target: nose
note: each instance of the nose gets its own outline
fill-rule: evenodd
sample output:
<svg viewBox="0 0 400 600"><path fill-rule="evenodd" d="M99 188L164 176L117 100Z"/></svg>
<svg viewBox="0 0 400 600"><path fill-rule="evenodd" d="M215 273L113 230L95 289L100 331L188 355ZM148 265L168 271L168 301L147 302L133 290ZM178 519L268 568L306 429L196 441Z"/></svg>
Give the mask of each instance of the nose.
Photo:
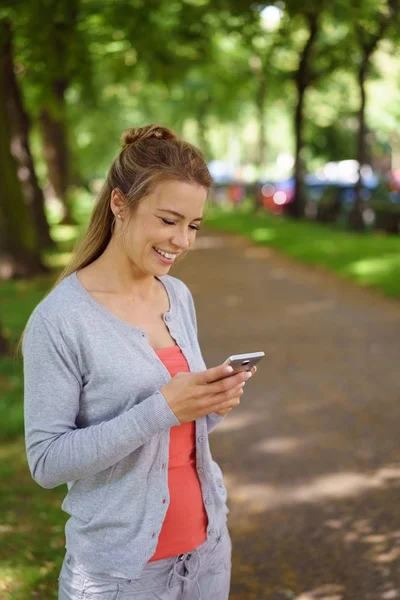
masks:
<svg viewBox="0 0 400 600"><path fill-rule="evenodd" d="M172 237L171 241L173 244L175 246L181 250L184 250L190 247L190 242L188 234L183 232Z"/></svg>

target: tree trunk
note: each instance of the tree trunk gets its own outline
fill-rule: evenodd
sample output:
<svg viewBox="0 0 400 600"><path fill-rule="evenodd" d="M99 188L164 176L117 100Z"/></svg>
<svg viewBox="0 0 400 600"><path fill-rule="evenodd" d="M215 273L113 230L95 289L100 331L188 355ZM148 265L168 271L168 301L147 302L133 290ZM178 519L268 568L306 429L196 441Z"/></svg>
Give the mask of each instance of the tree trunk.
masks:
<svg viewBox="0 0 400 600"><path fill-rule="evenodd" d="M266 94L267 89L265 77L263 72L258 73L258 87L256 97L256 102L258 126L258 149L256 161L259 169L259 174L262 178L266 165L266 147L267 143L266 138L266 131L264 119L264 113Z"/></svg>
<svg viewBox="0 0 400 600"><path fill-rule="evenodd" d="M349 216L349 224L352 229L363 231L365 227L362 216L362 187L361 172L362 166L366 163L368 154L366 136L367 132L365 114L366 116L366 95L365 84L368 72L371 57L375 51L381 39L385 36L387 29L393 21L399 9L399 0L387 0L387 9L386 13L380 13L377 19L378 24L378 28L376 33L372 35L368 34L367 40L361 26L355 28L363 54L358 74L358 80L360 92L360 107L358 113L358 125L357 158L359 166L358 180L356 186L356 192L354 205Z"/></svg>
<svg viewBox="0 0 400 600"><path fill-rule="evenodd" d="M294 218L299 219L304 217L305 207L304 186L303 182L304 174L304 170L302 153L304 144L303 134L304 124L304 107L305 93L311 82L310 65L311 52L317 36L318 30L319 11L308 15L309 32L309 36L301 54L299 65L295 78L297 93L297 103L294 120L295 140L296 138L295 153L294 178L295 193L293 200L289 203L286 211L288 215Z"/></svg>
<svg viewBox="0 0 400 600"><path fill-rule="evenodd" d="M5 35L4 45L5 85L11 136L11 151L17 163L18 169L17 173L21 184L24 196L36 233L40 248L54 247L54 242L50 236L49 227L45 213L43 192L39 186L29 145L29 133L30 125L29 118L24 108L22 99L14 71L12 44L12 31L10 22L5 22Z"/></svg>
<svg viewBox="0 0 400 600"><path fill-rule="evenodd" d="M1 322L0 324L0 357L5 355L6 354L8 349L8 345L6 339L2 333L1 330Z"/></svg>
<svg viewBox="0 0 400 600"><path fill-rule="evenodd" d="M207 117L209 113L210 99L208 98L201 103L199 105L197 112L197 118L199 141L199 145L206 159L207 160L211 160L212 156L210 145L208 141L206 133L207 129Z"/></svg>
<svg viewBox="0 0 400 600"><path fill-rule="evenodd" d="M369 59L369 54L365 53L358 74L358 79L360 94L360 106L358 114L358 129L357 152L357 159L359 164L358 173L358 180L356 186L354 204L349 215L349 225L353 230L363 231L365 227L362 216L362 185L361 170L366 161L367 152L366 147L366 122L365 118L366 100L366 95L365 84L367 67Z"/></svg>
<svg viewBox="0 0 400 600"><path fill-rule="evenodd" d="M303 180L304 176L304 167L302 158L302 154L304 145L303 136L304 112L304 107L305 87L299 87L298 92L298 100L295 112L295 151L294 180L295 194L291 203L289 203L287 212L291 216L297 219L303 218L305 209L304 186Z"/></svg>
<svg viewBox="0 0 400 600"><path fill-rule="evenodd" d="M47 102L42 104L39 114L39 124L43 140L44 154L47 167L49 181L57 198L62 202L64 210L64 223L74 223L67 197L67 191L70 180L71 171L70 164L70 150L68 140L65 94L70 82L70 71L68 65L71 55L71 46L75 45L71 35L77 25L79 9L79 2L75 0L61 4L55 0L51 0L50 4L56 17L49 32L47 48L54 58L53 63L59 66L57 72L53 69L50 73L50 82L48 86Z"/></svg>
<svg viewBox="0 0 400 600"><path fill-rule="evenodd" d="M5 96L6 75L6 24L4 18L0 22L0 121L3 125L0 129L0 179L1 183L0 204L0 279L8 279L18 277L30 277L45 270L39 255L36 236L31 221L28 216L20 183L17 176L17 166L10 150L11 141L9 128L7 108L7 100Z"/></svg>
<svg viewBox="0 0 400 600"><path fill-rule="evenodd" d="M54 98L57 108L56 112L46 107L41 110L39 118L39 123L43 141L44 156L46 162L49 181L56 197L62 202L64 210L64 222L73 223L70 207L67 201L67 192L69 180L69 168L68 145L67 135L65 121L65 110L64 85L61 81L61 85L55 84L54 89Z"/></svg>

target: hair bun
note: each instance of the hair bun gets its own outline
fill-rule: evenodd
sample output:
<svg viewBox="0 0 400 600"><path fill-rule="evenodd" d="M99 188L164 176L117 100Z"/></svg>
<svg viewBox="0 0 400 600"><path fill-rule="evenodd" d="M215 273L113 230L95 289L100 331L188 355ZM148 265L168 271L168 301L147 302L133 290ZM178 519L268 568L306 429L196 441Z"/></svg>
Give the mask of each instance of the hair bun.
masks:
<svg viewBox="0 0 400 600"><path fill-rule="evenodd" d="M139 128L133 128L125 130L122 136L121 140L123 149L134 143L148 139L153 138L161 140L176 140L177 137L173 131L169 129L155 124L152 124L147 126Z"/></svg>

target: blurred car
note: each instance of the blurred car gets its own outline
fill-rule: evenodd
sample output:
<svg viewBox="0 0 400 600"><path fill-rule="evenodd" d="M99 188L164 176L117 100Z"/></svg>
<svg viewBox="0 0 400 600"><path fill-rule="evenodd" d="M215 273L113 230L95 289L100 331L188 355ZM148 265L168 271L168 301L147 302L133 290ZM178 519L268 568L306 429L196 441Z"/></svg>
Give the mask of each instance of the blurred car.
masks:
<svg viewBox="0 0 400 600"><path fill-rule="evenodd" d="M262 206L266 209L275 214L281 214L284 210L285 205L289 204L293 199L295 190L294 179L293 177L287 179L276 181L269 181L259 185L259 189L257 201L258 205Z"/></svg>
<svg viewBox="0 0 400 600"><path fill-rule="evenodd" d="M348 160L337 162L329 162L323 167L314 173L307 174L304 179L304 186L308 203L315 205L321 200L326 189L334 187L338 192L338 198L345 210L349 209L354 202L356 195L356 185L358 181L358 162L353 160ZM285 206L292 201L295 193L295 187L294 176L283 180L261 182L259 189L258 203L271 212L277 214L284 212ZM367 202L372 197L372 191L379 185L379 179L368 164L361 168L361 176L363 200ZM399 175L399 193L400 191L400 173Z"/></svg>

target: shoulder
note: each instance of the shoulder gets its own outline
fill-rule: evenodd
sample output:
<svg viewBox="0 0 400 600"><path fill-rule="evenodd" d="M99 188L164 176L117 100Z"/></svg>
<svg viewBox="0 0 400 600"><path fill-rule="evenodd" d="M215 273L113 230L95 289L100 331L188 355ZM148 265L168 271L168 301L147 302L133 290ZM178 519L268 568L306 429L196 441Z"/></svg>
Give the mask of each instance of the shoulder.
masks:
<svg viewBox="0 0 400 600"><path fill-rule="evenodd" d="M187 302L193 302L192 294L188 286L181 280L175 277L169 275L165 275L159 278L166 287L168 291L173 291L177 300L184 303Z"/></svg>
<svg viewBox="0 0 400 600"><path fill-rule="evenodd" d="M31 327L34 323L37 325L41 323L51 329L60 330L67 324L72 324L76 317L82 313L83 305L83 301L78 291L74 285L75 273L68 276L53 288L50 292L35 308L31 314L27 324L27 328Z"/></svg>

